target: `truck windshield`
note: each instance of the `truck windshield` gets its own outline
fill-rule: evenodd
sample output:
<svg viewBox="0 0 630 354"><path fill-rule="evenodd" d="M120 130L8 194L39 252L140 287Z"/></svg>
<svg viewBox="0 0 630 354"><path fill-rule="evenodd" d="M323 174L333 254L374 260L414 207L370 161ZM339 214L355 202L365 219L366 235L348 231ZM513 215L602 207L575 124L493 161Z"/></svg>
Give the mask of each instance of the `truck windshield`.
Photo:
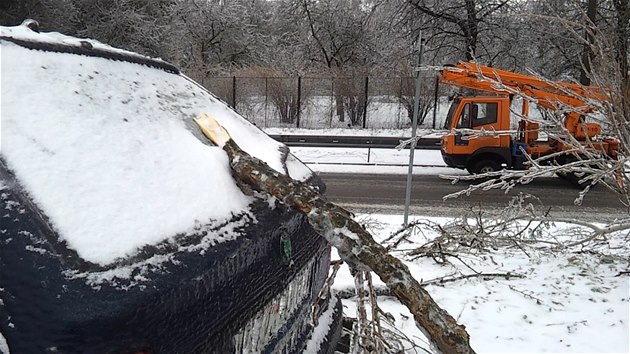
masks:
<svg viewBox="0 0 630 354"><path fill-rule="evenodd" d="M452 102L452 103L447 114L443 129L447 130L451 128L451 124L453 119L454 114L461 100L458 96Z"/></svg>

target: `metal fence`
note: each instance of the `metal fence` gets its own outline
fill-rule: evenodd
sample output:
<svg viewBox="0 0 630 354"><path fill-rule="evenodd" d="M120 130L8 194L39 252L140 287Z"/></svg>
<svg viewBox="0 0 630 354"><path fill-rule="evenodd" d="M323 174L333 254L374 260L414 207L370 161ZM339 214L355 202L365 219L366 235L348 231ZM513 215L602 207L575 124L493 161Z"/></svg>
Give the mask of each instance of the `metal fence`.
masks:
<svg viewBox="0 0 630 354"><path fill-rule="evenodd" d="M200 82L208 89L238 111L242 115L257 126L262 127L334 128L338 127L399 129L411 126L415 78L411 77L354 77L332 78L310 77L207 77ZM421 95L421 127L429 128L440 127L447 109L438 89L435 76L422 77L423 88ZM438 102L434 117L433 105Z"/></svg>

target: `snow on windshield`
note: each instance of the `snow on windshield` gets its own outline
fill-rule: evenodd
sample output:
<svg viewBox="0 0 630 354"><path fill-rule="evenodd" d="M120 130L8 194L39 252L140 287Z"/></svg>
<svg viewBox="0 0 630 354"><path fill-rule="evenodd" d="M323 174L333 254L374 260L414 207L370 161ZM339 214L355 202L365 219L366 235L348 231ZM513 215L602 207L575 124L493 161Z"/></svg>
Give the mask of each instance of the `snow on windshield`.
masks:
<svg viewBox="0 0 630 354"><path fill-rule="evenodd" d="M44 212L61 238L85 260L103 265L132 254L143 245L157 243L175 235L191 232L195 226L226 221L234 215L247 211L252 199L241 192L231 177L226 154L219 148L202 143L192 119L202 112L209 113L226 128L241 147L279 171L295 173L294 178L305 180L312 172L291 156L285 169L279 149L280 145L187 78L145 66L100 58L27 49L7 41L2 41L1 74L1 155L31 197ZM24 27L2 27L0 34L7 37L45 42L76 43L80 40L58 34L37 34ZM91 40L94 47L111 48Z"/></svg>

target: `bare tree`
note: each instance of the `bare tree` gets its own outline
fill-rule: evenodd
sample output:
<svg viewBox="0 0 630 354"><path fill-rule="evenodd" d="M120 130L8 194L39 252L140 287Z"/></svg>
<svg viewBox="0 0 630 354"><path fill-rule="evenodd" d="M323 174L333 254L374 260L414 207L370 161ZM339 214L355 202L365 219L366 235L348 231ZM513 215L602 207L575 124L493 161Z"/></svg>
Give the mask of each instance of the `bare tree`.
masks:
<svg viewBox="0 0 630 354"><path fill-rule="evenodd" d="M623 83L626 89L630 89L630 54L629 50L630 44L630 3L626 0L613 0L614 9L616 10L616 17L617 21L615 27L615 43L616 53L615 58L619 66L620 75L622 76Z"/></svg>
<svg viewBox="0 0 630 354"><path fill-rule="evenodd" d="M307 49L308 57L312 62L320 64L334 76L342 77L347 76L353 77L366 75L369 71L372 57L370 37L369 33L374 15L382 2L365 2L353 0L334 1L330 0L321 1L301 0L298 12L304 19L309 32L309 45ZM350 116L351 124L355 125L359 123L359 118L367 107L367 103L361 94L354 80L338 79L336 83L334 92L337 115L340 121L344 121L346 113Z"/></svg>
<svg viewBox="0 0 630 354"><path fill-rule="evenodd" d="M580 83L587 86L591 84L589 74L591 70L591 63L594 58L594 54L592 50L593 41L594 41L592 28L591 30L587 30L585 36L588 43L584 45L584 47L581 60L582 68L580 75ZM587 28L589 28L596 23L597 5L597 0L588 0L587 11L586 10L588 21Z"/></svg>
<svg viewBox="0 0 630 354"><path fill-rule="evenodd" d="M433 35L438 38L444 39L445 37L454 36L463 40L463 47L457 48L463 55L466 60L472 60L478 57L478 42L480 33L493 15L500 10L508 5L508 0L493 1L475 0L451 1L411 0L407 0L407 6L416 11L428 17L427 24L433 28Z"/></svg>
<svg viewBox="0 0 630 354"><path fill-rule="evenodd" d="M524 32L517 44L526 51L518 54L519 62L516 67L521 69L530 68L547 77L567 79L573 77L579 77L582 83L588 83L590 69L595 54L591 50L594 32L598 32L600 36L609 36L612 40L611 45L617 52L615 60L620 66L619 70L622 74L627 76L628 68L628 44L630 16L629 6L625 0L557 0L553 1L537 0L529 0L521 4L520 14L527 17L527 21L521 21L520 25L513 28ZM580 38L576 37L576 31L582 34Z"/></svg>
<svg viewBox="0 0 630 354"><path fill-rule="evenodd" d="M373 16L380 5L380 2L365 3L361 1L353 0L334 1L330 0L319 1L307 0L300 0L299 10L308 28L310 40L309 59L314 62L323 64L328 69L337 68L360 67L368 65L371 58L367 33L370 29L370 24Z"/></svg>
<svg viewBox="0 0 630 354"><path fill-rule="evenodd" d="M232 1L226 2L195 0L179 1L171 8L174 24L173 32L171 37L172 47L172 56L193 78L200 79L212 74L218 74L229 73L236 68L261 65L262 60L259 55L261 44L266 40L261 32L268 31L269 24L267 20L270 12L270 5L265 1Z"/></svg>
<svg viewBox="0 0 630 354"><path fill-rule="evenodd" d="M74 35L76 32L73 22L77 19L77 10L73 0L5 0L0 3L0 25L17 25L26 19L33 19L39 22L41 31L56 31L70 35Z"/></svg>
<svg viewBox="0 0 630 354"><path fill-rule="evenodd" d="M168 33L170 25L169 16L169 7L174 0L159 0L155 1L143 0L70 0L77 11L72 21L76 36L94 38L114 46L120 47L147 55L160 57L164 56Z"/></svg>
<svg viewBox="0 0 630 354"><path fill-rule="evenodd" d="M432 76L430 77L425 77L421 78L421 88L419 105L418 120L417 124L422 125L428 113L434 106L434 93L435 95L433 84L434 80ZM410 122L413 120L413 116L415 95L415 77L403 77L401 84L401 93L399 97L400 101L403 105L407 113L407 116Z"/></svg>
<svg viewBox="0 0 630 354"><path fill-rule="evenodd" d="M298 92L297 77L272 77L267 77L268 85L268 95L271 102L278 112L281 123L294 124L297 118L302 105L304 102L306 95L300 95L301 102L298 102Z"/></svg>

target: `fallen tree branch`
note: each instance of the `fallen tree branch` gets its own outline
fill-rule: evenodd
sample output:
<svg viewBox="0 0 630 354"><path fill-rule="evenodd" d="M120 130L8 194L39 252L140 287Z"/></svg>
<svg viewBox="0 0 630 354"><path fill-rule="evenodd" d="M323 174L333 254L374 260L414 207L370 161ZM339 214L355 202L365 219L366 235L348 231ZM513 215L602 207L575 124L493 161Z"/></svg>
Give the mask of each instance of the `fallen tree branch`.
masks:
<svg viewBox="0 0 630 354"><path fill-rule="evenodd" d="M525 278L525 275L514 273L509 272L505 273L476 273L457 276L443 277L430 280L422 282L422 286L433 284L443 284L448 282L452 282L465 279L474 278L482 278L483 280L487 280L498 277L503 278L506 280L510 280L512 278Z"/></svg>
<svg viewBox="0 0 630 354"><path fill-rule="evenodd" d="M392 252L404 252L404 256L411 260L422 257L433 259L438 264L449 262L449 257L455 258L474 272L459 255L488 253L505 248L517 248L529 258L533 257L530 252L543 249L550 252L557 252L563 250L589 249L606 244L609 248L614 246L608 242L610 236L619 232L630 230L630 219L624 218L605 225L581 219L551 216L551 208L538 208L531 202L532 196L521 193L513 198L507 207L497 212L492 212L472 208L452 221L441 224L418 220L407 229L398 230L389 240L388 250ZM409 235L420 225L431 235L427 237L414 237L407 250L395 249L392 245L397 246L404 240L410 242ZM551 234L550 230L555 230L555 227L563 227L562 233ZM625 241L630 240L627 232Z"/></svg>
<svg viewBox="0 0 630 354"><path fill-rule="evenodd" d="M354 287L348 287L337 291L338 296L342 299L353 299L356 295L356 291ZM388 288L384 287L374 287L373 292L376 296L393 296L391 292Z"/></svg>
<svg viewBox="0 0 630 354"><path fill-rule="evenodd" d="M521 274L508 272L506 273L477 273L454 276L456 275L450 275L420 282L421 286L432 285L438 285L450 282L473 278L480 278L483 280L488 280L496 278L501 278L508 280L519 278L520 279L527 277ZM337 293L341 299L353 299L356 295L355 288L350 287L339 290ZM373 291L376 296L394 296L389 289L385 287L374 287Z"/></svg>
<svg viewBox="0 0 630 354"><path fill-rule="evenodd" d="M534 296L516 288L511 285L510 284L509 288L514 291L521 294L525 297L536 301L536 304L541 305L543 304L542 300Z"/></svg>
<svg viewBox="0 0 630 354"><path fill-rule="evenodd" d="M355 269L361 271L374 271L393 293L412 313L418 327L432 342L437 349L444 353L474 353L469 342L469 336L463 325L459 325L452 316L438 305L428 293L412 275L406 265L399 259L389 254L385 248L373 240L371 234L361 225L354 221L350 212L329 202L313 187L307 184L293 179L272 169L264 162L246 153L232 140L227 131L208 115L203 114L194 120L206 136L228 154L231 168L236 179L258 191L269 193L287 205L307 216L311 226L332 245L336 247L342 259Z"/></svg>

